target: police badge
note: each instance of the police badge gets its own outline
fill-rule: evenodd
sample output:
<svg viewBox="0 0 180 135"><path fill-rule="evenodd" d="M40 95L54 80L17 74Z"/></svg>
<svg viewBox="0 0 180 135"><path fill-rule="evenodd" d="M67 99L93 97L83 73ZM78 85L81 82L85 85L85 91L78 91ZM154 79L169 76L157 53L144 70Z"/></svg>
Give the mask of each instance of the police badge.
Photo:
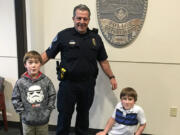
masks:
<svg viewBox="0 0 180 135"><path fill-rule="evenodd" d="M96 3L97 10L97 14L99 25L103 35L108 42L112 45L116 47L123 47L131 43L137 37L139 33L142 28L147 10L148 0L97 0Z"/></svg>

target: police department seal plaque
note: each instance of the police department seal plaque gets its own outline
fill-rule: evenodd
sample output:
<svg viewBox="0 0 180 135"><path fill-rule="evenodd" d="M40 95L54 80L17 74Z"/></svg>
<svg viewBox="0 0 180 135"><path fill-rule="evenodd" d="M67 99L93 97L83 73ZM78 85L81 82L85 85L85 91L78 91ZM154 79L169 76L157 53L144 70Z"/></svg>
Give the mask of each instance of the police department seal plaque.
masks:
<svg viewBox="0 0 180 135"><path fill-rule="evenodd" d="M97 10L97 14L99 25L103 35L108 42L112 45L116 47L123 47L131 43L137 37L139 33L142 28L147 10L148 0L97 0L96 3Z"/></svg>

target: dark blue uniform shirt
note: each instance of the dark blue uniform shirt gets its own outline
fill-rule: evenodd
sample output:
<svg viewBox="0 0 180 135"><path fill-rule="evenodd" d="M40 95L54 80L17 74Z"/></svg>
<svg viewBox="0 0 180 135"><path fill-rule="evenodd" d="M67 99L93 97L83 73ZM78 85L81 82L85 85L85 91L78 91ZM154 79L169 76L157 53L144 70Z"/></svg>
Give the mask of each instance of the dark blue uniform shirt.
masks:
<svg viewBox="0 0 180 135"><path fill-rule="evenodd" d="M90 30L88 29L86 34L81 34L76 31L75 28L68 28L58 33L51 45L46 51L48 58L55 58L56 55L60 52L61 52L61 62L60 66L65 68L67 71L67 78L70 79L74 79L79 80L83 79L96 78L98 73L97 61L101 61L106 60L108 56L104 47L104 45L100 36L98 35L97 30Z"/></svg>

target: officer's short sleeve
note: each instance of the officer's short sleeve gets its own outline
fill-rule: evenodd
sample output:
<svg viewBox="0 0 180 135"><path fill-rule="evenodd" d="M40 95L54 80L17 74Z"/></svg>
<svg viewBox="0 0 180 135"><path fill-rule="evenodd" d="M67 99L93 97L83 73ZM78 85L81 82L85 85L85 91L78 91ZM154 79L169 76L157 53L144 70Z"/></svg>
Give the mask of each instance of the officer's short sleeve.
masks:
<svg viewBox="0 0 180 135"><path fill-rule="evenodd" d="M113 118L115 119L117 109L119 109L121 104L122 103L118 103L115 108L113 112L112 117Z"/></svg>
<svg viewBox="0 0 180 135"><path fill-rule="evenodd" d="M103 42L100 36L98 34L98 43L100 46L98 53L97 61L98 60L99 61L103 61L107 59L108 57L107 53L104 46Z"/></svg>
<svg viewBox="0 0 180 135"><path fill-rule="evenodd" d="M55 56L59 53L60 49L60 45L61 45L59 37L59 34L57 34L55 38L53 40L50 46L46 51L46 53L49 59L50 58L55 58Z"/></svg>

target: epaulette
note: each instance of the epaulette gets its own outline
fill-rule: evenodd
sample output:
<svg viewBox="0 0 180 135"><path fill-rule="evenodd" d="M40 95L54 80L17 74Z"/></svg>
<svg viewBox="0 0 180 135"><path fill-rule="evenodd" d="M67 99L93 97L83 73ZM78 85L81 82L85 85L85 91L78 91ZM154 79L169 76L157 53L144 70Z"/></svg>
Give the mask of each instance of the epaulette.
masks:
<svg viewBox="0 0 180 135"><path fill-rule="evenodd" d="M98 29L94 28L93 27L92 32L93 32L97 34L98 33Z"/></svg>

